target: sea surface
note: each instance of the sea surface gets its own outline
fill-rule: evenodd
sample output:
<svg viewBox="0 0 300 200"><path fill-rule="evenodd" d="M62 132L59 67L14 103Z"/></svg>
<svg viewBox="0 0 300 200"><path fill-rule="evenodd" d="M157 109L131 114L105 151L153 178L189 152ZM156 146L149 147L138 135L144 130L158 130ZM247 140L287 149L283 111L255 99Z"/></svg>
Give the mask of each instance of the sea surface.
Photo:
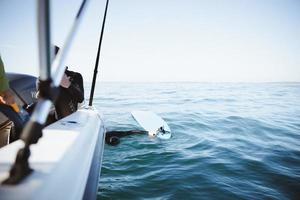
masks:
<svg viewBox="0 0 300 200"><path fill-rule="evenodd" d="M120 144L116 146L105 145L103 161L98 192L98 199L236 199L300 199L300 83L101 83L97 86L94 105L102 111L107 130L124 130L141 129L129 113L133 110L152 110L162 117L169 125L174 136L170 140L153 139L145 135L133 135L122 138Z"/></svg>

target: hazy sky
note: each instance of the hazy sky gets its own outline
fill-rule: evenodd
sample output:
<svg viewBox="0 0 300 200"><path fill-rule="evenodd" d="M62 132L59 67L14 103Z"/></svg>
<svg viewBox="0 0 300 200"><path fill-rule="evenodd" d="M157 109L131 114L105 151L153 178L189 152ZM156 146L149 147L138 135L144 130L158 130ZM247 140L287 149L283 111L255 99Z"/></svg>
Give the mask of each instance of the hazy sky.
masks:
<svg viewBox="0 0 300 200"><path fill-rule="evenodd" d="M133 0L110 0L99 71L99 80L108 81L240 81L246 82L261 81L300 81L300 0L294 0ZM0 52L6 65L6 71L23 72L36 75L38 66L36 20L35 0L0 0ZM79 71L84 75L85 81L91 80L99 37L100 30L105 4L105 0L91 0L87 14L84 19L68 60L68 64L71 70ZM75 0L52 0L52 7L53 43L62 45L73 21L81 1Z"/></svg>

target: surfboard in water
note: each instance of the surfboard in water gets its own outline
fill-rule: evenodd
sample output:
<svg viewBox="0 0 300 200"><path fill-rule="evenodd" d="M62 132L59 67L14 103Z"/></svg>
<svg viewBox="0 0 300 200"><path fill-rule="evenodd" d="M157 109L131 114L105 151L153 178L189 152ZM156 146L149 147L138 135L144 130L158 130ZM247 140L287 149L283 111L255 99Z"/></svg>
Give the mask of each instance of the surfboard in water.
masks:
<svg viewBox="0 0 300 200"><path fill-rule="evenodd" d="M171 131L167 123L159 116L153 112L149 111L132 111L131 113L133 117L139 124L139 125L147 131L148 131L148 134L153 137L157 137L163 139L170 139L171 137Z"/></svg>

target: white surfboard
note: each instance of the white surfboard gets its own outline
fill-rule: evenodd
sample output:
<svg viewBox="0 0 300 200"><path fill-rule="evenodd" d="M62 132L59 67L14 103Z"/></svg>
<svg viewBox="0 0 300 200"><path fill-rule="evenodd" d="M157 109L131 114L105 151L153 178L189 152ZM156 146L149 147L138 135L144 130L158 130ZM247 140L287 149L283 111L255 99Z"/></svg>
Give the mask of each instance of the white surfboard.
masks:
<svg viewBox="0 0 300 200"><path fill-rule="evenodd" d="M163 139L170 139L171 137L171 131L167 123L159 116L153 112L149 111L132 111L131 113L134 119L138 122L140 126L146 130L151 137L157 137Z"/></svg>

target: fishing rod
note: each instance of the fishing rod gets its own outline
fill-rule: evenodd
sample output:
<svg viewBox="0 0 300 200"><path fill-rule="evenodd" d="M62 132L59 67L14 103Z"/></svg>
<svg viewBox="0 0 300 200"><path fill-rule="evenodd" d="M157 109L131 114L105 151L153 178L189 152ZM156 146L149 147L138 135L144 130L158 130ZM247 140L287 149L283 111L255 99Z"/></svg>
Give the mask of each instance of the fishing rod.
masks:
<svg viewBox="0 0 300 200"><path fill-rule="evenodd" d="M95 87L96 81L98 70L100 54L102 42L104 31L106 19L107 12L108 8L109 0L107 0L103 19L102 24L101 32L98 46L97 55L95 65L93 77L92 86L90 94L89 102L89 106L92 106L94 94Z"/></svg>
<svg viewBox="0 0 300 200"><path fill-rule="evenodd" d="M39 58L40 62L40 96L31 118L26 124L23 130L20 138L24 143L24 147L18 150L15 162L10 169L9 177L1 183L4 184L17 184L33 171L30 167L28 160L30 156L30 144L36 144L42 136L42 130L47 119L52 103L57 96L58 87L63 76L65 68L65 62L67 53L71 46L77 32L83 16L86 10L88 0L83 0L65 43L62 49L58 53L53 63L52 60L51 36L50 9L50 0L37 0L38 26Z"/></svg>

